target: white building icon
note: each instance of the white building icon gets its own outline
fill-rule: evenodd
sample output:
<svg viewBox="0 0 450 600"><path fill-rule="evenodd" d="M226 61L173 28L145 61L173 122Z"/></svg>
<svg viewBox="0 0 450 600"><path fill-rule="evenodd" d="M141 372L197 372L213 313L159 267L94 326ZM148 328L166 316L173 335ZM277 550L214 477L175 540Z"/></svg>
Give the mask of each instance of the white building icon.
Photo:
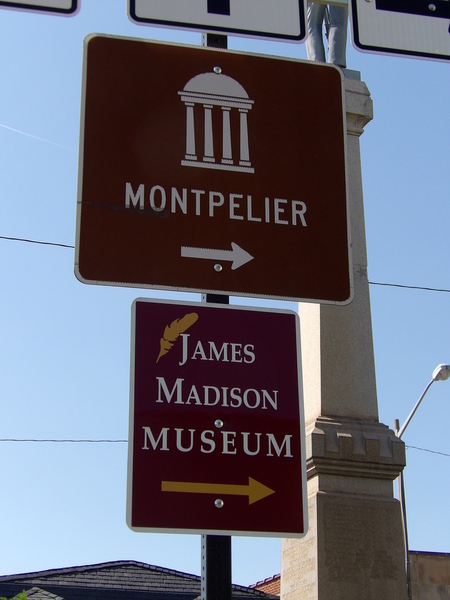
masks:
<svg viewBox="0 0 450 600"><path fill-rule="evenodd" d="M220 67L215 67L213 72L199 74L188 81L183 90L178 92L186 107L186 150L185 159L180 162L184 166L255 173L250 161L247 115L254 102L249 97L242 85L232 78L222 74ZM203 156L199 159L197 154L195 134L194 111L195 104L203 104L204 114L204 139ZM222 113L222 158L218 161L214 155L213 130L213 110L216 106L220 108ZM239 113L239 125L240 145L239 160L235 160L232 155L232 137L230 113L232 109L237 109Z"/></svg>

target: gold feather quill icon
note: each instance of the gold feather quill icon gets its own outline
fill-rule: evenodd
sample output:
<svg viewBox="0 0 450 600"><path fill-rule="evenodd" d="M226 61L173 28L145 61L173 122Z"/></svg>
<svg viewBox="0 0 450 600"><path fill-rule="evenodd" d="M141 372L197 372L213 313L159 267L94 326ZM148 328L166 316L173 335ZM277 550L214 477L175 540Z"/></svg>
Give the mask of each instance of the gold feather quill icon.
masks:
<svg viewBox="0 0 450 600"><path fill-rule="evenodd" d="M194 313L190 313L179 319L174 320L170 325L165 327L163 336L160 340L160 351L156 362L157 364L161 357L168 353L181 333L183 333L195 323L198 319L198 314Z"/></svg>

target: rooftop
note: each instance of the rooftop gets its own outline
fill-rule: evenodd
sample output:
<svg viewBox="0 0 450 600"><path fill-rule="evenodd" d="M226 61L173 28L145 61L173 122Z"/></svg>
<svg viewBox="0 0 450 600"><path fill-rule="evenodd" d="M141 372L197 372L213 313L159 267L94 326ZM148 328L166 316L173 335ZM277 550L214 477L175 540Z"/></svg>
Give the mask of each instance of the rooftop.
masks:
<svg viewBox="0 0 450 600"><path fill-rule="evenodd" d="M12 575L0 576L0 596L11 598L25 590L28 598L42 599L69 600L91 599L102 600L194 600L199 597L201 590L201 580L199 576L135 561L126 560L55 569ZM233 584L233 600L248 600L257 598L266 600L277 599L279 596L269 595L256 589Z"/></svg>

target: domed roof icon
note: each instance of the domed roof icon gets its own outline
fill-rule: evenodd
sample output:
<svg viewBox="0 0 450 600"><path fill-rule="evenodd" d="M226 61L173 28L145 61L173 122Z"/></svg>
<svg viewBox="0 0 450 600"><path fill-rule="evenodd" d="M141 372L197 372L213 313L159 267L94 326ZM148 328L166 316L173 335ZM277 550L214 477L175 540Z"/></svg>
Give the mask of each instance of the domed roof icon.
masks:
<svg viewBox="0 0 450 600"><path fill-rule="evenodd" d="M253 103L245 89L238 81L231 77L223 74L220 67L214 67L213 72L200 73L190 79L179 94L186 107L186 151L185 158L181 162L182 166L255 173L250 161L247 116L252 107ZM235 108L239 113L239 146L239 160L235 162L233 158L230 111ZM196 147L195 120L199 117L197 106L203 107L204 131L204 144L202 160L198 160ZM213 127L213 118L222 118L222 156L220 161L216 161L214 154Z"/></svg>
<svg viewBox="0 0 450 600"><path fill-rule="evenodd" d="M228 97L248 99L249 97L245 89L239 82L232 78L221 73L211 72L207 72L195 76L184 86L183 91L212 95L224 96Z"/></svg>

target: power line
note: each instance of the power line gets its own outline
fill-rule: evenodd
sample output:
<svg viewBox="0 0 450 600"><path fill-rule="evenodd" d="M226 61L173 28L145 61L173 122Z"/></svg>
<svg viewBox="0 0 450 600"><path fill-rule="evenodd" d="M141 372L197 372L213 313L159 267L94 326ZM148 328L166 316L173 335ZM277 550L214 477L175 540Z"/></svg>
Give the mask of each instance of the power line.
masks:
<svg viewBox="0 0 450 600"><path fill-rule="evenodd" d="M402 288L409 289L413 289L429 291L441 292L450 293L450 289L436 288L420 286L407 285L390 283L385 283L369 281L369 284L373 285L386 286Z"/></svg>
<svg viewBox="0 0 450 600"><path fill-rule="evenodd" d="M409 448L421 451L439 455L450 457L450 454L445 453L431 450L413 446L406 445L406 448L409 449Z"/></svg>
<svg viewBox="0 0 450 600"><path fill-rule="evenodd" d="M372 285L401 288L406 289L413 289L425 291L432 291L437 292L450 293L450 289L421 286L408 285L400 284L369 281L368 283ZM10 241L16 241L35 244L46 245L74 249L76 246L66 244L42 241L14 237L0 236L0 239L4 239Z"/></svg>
<svg viewBox="0 0 450 600"><path fill-rule="evenodd" d="M107 443L111 444L116 443L128 443L128 440L124 439L49 439L27 438L0 438L0 442L23 443L72 443L76 444L85 443L96 444L103 443ZM405 445L406 449L414 449L419 451L426 452L443 456L450 457L450 454L432 450L409 445Z"/></svg>
<svg viewBox="0 0 450 600"><path fill-rule="evenodd" d="M59 243L50 242L34 240L27 239L14 237L0 236L0 239L4 239L10 241L16 241L29 243L36 244L54 246L73 249L75 245L70 245Z"/></svg>

